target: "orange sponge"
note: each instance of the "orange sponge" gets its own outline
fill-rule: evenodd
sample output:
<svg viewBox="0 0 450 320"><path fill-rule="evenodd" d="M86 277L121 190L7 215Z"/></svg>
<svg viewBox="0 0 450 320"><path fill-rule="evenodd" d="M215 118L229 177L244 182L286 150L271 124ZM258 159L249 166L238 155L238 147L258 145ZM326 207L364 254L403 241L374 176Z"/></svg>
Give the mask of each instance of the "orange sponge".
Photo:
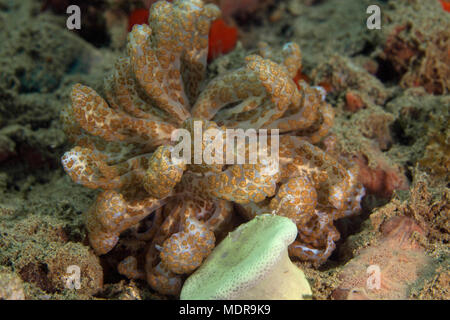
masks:
<svg viewBox="0 0 450 320"><path fill-rule="evenodd" d="M236 44L237 40L238 33L236 27L228 26L223 19L216 19L211 25L209 36L208 61L212 60L221 54L227 53L233 50Z"/></svg>

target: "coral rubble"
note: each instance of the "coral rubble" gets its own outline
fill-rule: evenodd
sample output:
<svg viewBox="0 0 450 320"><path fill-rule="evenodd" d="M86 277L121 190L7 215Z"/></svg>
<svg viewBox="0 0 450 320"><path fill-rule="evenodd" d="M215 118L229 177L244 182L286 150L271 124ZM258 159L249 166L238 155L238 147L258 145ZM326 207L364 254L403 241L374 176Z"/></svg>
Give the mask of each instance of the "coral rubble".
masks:
<svg viewBox="0 0 450 320"><path fill-rule="evenodd" d="M450 57L448 50L450 43L450 23L448 17L448 13L444 11L438 1L410 1L402 0L393 4L391 10L387 11L388 24L384 30L384 49L380 57L391 63L393 68L401 75L400 83L404 88L422 86L430 93L439 94L447 94L450 89Z"/></svg>
<svg viewBox="0 0 450 320"><path fill-rule="evenodd" d="M396 216L392 218L383 224L381 228L382 238L380 242L367 248L362 249L360 253L346 265L339 276L342 282L332 295L337 299L406 299L408 296L408 287L416 282L429 262L430 258L425 255L425 251L417 242L414 237L424 235L424 230L419 227L412 218Z"/></svg>

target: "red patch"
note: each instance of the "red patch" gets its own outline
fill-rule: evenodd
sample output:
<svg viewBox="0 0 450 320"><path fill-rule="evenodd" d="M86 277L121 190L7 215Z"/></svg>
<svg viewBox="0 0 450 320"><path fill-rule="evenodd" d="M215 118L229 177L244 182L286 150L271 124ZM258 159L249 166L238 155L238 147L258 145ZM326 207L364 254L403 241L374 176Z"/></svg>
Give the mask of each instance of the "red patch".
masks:
<svg viewBox="0 0 450 320"><path fill-rule="evenodd" d="M216 19L211 25L209 36L208 57L208 61L211 61L215 58L222 54L228 53L233 50L236 44L238 35L238 31L236 27L228 26L223 19Z"/></svg>
<svg viewBox="0 0 450 320"><path fill-rule="evenodd" d="M129 33L132 29L134 25L139 24L148 24L149 13L149 9L136 9L129 15L128 26Z"/></svg>
<svg viewBox="0 0 450 320"><path fill-rule="evenodd" d="M320 82L318 85L325 89L326 92L329 93L334 91L334 89L332 85L328 82Z"/></svg>
<svg viewBox="0 0 450 320"><path fill-rule="evenodd" d="M299 69L296 75L293 80L299 89L299 81L303 80L304 81L308 83L310 83L310 79L307 75L302 73L301 69Z"/></svg>
<svg viewBox="0 0 450 320"><path fill-rule="evenodd" d="M442 6L442 7L446 12L450 12L450 1L446 0L440 0L440 2Z"/></svg>
<svg viewBox="0 0 450 320"><path fill-rule="evenodd" d="M360 96L356 93L352 91L347 91L346 96L345 94L346 104L346 108L348 111L355 112L361 109L365 106L363 101Z"/></svg>
<svg viewBox="0 0 450 320"><path fill-rule="evenodd" d="M311 83L311 80L307 74L302 73L301 69L299 69L296 75L293 79L294 82L300 90L299 83L299 82L303 80L309 84ZM335 90L334 89L328 82L321 82L317 85L320 86L328 93L329 93Z"/></svg>

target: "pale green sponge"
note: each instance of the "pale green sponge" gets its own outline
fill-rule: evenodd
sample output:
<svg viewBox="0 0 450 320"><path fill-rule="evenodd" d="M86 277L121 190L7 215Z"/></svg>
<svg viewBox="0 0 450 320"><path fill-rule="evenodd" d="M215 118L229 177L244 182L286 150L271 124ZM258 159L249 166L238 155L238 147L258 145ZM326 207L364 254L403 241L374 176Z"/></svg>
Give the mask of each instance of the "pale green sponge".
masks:
<svg viewBox="0 0 450 320"><path fill-rule="evenodd" d="M297 235L296 225L289 218L268 214L263 214L240 226L226 237L213 251L198 270L189 277L185 282L181 292L180 299L303 299L310 298L312 294L309 284L303 272L290 261L287 248L295 239Z"/></svg>

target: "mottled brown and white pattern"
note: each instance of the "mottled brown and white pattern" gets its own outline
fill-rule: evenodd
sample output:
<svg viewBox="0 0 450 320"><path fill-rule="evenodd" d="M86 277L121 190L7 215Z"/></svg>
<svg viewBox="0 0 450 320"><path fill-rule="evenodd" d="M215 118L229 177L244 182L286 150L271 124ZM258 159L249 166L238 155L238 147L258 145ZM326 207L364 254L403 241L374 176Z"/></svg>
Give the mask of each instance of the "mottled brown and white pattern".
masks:
<svg viewBox="0 0 450 320"><path fill-rule="evenodd" d="M63 155L62 165L73 181L89 188L102 190L85 216L91 246L98 255L105 254L114 248L122 232L137 225L146 218L152 219L148 231L137 236L147 244L143 267L139 265L137 257L129 256L118 265L119 272L127 277L146 280L152 288L164 294L178 295L185 276L195 270L214 248L217 237L229 231L235 204L247 219L266 212L287 216L298 225L298 238L290 247L290 255L320 264L329 257L339 236L332 221L358 211L363 190L357 182L354 167L340 162L315 145L326 137L333 124L334 110L325 100L323 90L302 83L297 87L293 79L301 65L301 52L296 44L288 43L280 51L261 43L259 54L248 56L244 67L221 75L204 84L210 23L221 14L216 6L203 4L202 0L176 0L171 3L161 0L152 6L148 25L136 25L128 36L127 55L118 60L112 73L105 81L105 99L89 87L77 84L73 87L70 105L62 111L62 124L74 147ZM171 138L176 129L182 128L194 135L194 121L199 121L203 130L212 128L225 133L227 128L280 130L280 157L279 170L274 172L269 164L263 161L241 164L193 163L172 160L171 155L175 142ZM200 150L204 151L212 141L202 140Z"/></svg>

